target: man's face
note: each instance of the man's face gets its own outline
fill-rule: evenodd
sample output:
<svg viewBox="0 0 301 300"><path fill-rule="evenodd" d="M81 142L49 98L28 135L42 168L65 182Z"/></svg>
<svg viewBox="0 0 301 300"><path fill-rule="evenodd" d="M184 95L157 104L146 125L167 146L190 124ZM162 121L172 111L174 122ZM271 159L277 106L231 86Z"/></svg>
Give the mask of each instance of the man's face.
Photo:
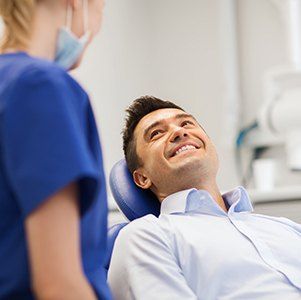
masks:
<svg viewBox="0 0 301 300"><path fill-rule="evenodd" d="M218 169L218 160L214 145L194 117L178 109L159 109L143 117L135 128L134 134L136 141L136 151L143 165L133 173L134 179L137 185L143 188L150 188L156 194L169 194L185 188L196 187L195 183L201 181L204 176L209 177L215 177Z"/></svg>

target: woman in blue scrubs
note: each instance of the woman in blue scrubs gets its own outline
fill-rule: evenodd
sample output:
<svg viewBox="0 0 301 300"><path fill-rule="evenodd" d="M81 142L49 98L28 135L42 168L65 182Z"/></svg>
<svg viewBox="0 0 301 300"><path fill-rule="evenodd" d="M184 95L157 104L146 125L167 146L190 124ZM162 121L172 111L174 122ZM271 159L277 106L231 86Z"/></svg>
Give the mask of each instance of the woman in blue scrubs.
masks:
<svg viewBox="0 0 301 300"><path fill-rule="evenodd" d="M1 45L0 66L0 299L109 299L110 295L103 266L106 254L107 210L105 182L101 150L96 125L88 96L82 88L67 72L78 65L87 46L98 31L100 26L103 4L102 0L0 0L0 14L4 22L4 34Z"/></svg>

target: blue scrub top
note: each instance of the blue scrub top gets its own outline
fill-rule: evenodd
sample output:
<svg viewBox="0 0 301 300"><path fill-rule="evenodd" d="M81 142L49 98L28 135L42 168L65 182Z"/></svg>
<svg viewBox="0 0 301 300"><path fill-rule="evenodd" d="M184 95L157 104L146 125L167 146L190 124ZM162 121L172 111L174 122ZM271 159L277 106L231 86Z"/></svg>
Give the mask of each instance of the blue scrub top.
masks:
<svg viewBox="0 0 301 300"><path fill-rule="evenodd" d="M107 211L107 197L101 149L95 122L88 96L78 83L67 74L64 70L54 63L31 57L25 53L17 53L0 55L0 299L34 299L30 285L30 274L24 226L24 219L46 199L71 182L78 182L80 193L81 229L80 227L82 259L85 273L99 299L110 299L110 293L106 281L106 273L103 265L106 257Z"/></svg>

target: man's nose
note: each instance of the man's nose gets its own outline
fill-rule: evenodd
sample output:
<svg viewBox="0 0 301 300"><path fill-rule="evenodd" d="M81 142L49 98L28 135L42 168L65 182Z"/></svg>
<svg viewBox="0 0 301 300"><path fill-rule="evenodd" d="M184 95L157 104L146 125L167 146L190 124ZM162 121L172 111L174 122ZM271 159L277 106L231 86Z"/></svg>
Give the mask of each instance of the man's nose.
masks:
<svg viewBox="0 0 301 300"><path fill-rule="evenodd" d="M186 130L184 130L186 129L181 127L179 128L174 129L170 138L170 142L174 143L177 142L178 142L184 138L188 137L188 134Z"/></svg>

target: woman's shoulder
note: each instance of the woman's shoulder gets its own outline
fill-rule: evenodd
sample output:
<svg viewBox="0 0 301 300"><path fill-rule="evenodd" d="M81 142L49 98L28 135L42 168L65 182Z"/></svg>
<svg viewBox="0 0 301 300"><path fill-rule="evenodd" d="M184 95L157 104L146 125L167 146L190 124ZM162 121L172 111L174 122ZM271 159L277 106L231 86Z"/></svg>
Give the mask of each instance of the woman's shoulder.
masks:
<svg viewBox="0 0 301 300"><path fill-rule="evenodd" d="M53 62L35 58L25 54L20 56L14 56L6 63L4 68L0 69L0 78L5 77L5 82L0 82L0 105L2 101L2 110L7 110L17 108L20 110L24 105L24 111L29 112L30 109L34 109L34 113L38 110L56 111L57 109L61 110L65 107L66 109L71 107L79 111L89 103L89 99L86 93L74 79L62 68Z"/></svg>
<svg viewBox="0 0 301 300"><path fill-rule="evenodd" d="M2 101L2 110L14 109L16 106L19 109L25 105L24 109L27 111L34 107L35 110L48 108L49 111L71 107L77 110L86 106L89 101L87 94L73 78L63 69L55 63L26 55L18 56L14 56L11 60L6 63L5 68L0 69L0 79L4 74L5 82L0 82L0 105Z"/></svg>
<svg viewBox="0 0 301 300"><path fill-rule="evenodd" d="M32 83L36 82L39 83L46 82L44 83L59 85L60 87L67 86L72 86L75 88L81 89L80 85L76 81L76 80L67 73L67 71L62 68L55 62L37 58L29 56L28 55L27 60L21 73L20 74L20 80L24 80L29 81Z"/></svg>
<svg viewBox="0 0 301 300"><path fill-rule="evenodd" d="M7 55L1 55L0 66L0 71L1 77L6 78L6 83L1 83L7 86L19 88L23 86L37 87L46 86L57 88L62 90L75 92L86 95L79 83L62 68L56 63L52 61L31 56L24 52Z"/></svg>

